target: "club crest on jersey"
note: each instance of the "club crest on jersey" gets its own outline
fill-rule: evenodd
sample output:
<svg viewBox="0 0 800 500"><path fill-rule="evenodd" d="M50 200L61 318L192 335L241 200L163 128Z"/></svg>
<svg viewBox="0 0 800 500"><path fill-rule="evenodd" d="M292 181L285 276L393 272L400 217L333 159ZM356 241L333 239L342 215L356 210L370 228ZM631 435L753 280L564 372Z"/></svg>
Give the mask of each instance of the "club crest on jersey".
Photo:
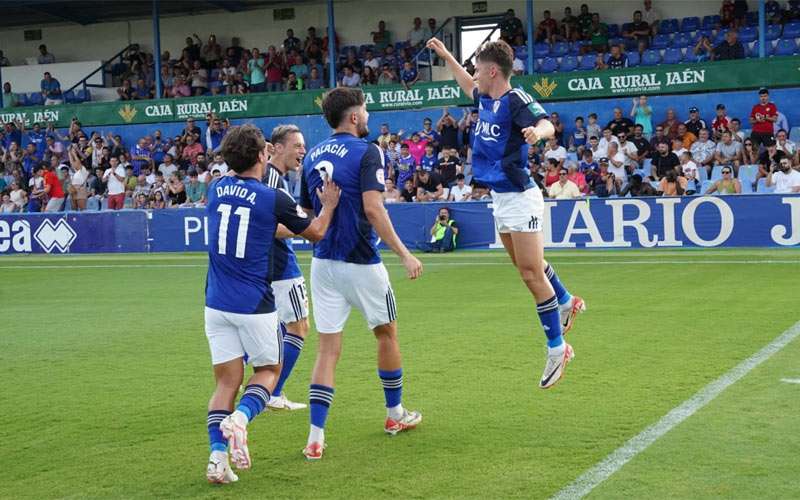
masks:
<svg viewBox="0 0 800 500"><path fill-rule="evenodd" d="M502 103L498 100L495 100L493 103L493 113L495 113L496 114L501 104Z"/></svg>

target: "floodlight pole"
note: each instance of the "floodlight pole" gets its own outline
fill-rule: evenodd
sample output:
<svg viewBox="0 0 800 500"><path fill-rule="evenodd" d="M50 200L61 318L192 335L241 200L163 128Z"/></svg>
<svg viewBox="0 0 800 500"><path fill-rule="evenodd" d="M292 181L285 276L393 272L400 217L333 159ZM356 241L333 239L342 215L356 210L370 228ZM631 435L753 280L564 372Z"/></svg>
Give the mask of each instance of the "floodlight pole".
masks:
<svg viewBox="0 0 800 500"><path fill-rule="evenodd" d="M160 31L159 14L159 0L153 0L152 5L153 35L154 59L154 74L156 89L156 99L160 99L163 94L162 94L161 63Z"/></svg>
<svg viewBox="0 0 800 500"><path fill-rule="evenodd" d="M527 24L527 48L528 46L527 55L527 69L526 73L531 74L534 72L534 44L533 27L534 21L533 0L526 0Z"/></svg>
<svg viewBox="0 0 800 500"><path fill-rule="evenodd" d="M759 26L758 40L759 44L759 58L764 58L766 54L765 46L766 42L766 32L765 5L765 0L759 0L758 8L759 20L758 18Z"/></svg>
<svg viewBox="0 0 800 500"><path fill-rule="evenodd" d="M329 88L336 88L336 64L337 60L336 55L336 46L335 48L336 41L335 37L334 14L333 0L327 0L328 32L328 46L329 68Z"/></svg>

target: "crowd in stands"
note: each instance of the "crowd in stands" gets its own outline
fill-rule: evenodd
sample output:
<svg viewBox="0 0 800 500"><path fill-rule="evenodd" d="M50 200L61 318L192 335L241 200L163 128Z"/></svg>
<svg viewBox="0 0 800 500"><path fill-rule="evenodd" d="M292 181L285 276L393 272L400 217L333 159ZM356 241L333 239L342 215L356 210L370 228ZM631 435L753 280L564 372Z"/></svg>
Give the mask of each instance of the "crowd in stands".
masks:
<svg viewBox="0 0 800 500"><path fill-rule="evenodd" d="M616 108L612 120L600 125L595 114L574 118L574 126L568 130L557 112L550 115L557 134L549 141L519 151L525 156L532 181L551 199L620 196L678 196L698 194L783 193L800 192L800 152L796 143L789 139L789 125L765 88L761 90L748 118L728 117L724 103L716 105L716 117L710 124L700 118L700 109L689 107L687 120L679 119L680 109L655 110L644 96L632 100L630 111ZM29 130L20 122L6 123L0 137L0 180L1 212L119 209L124 208L156 209L204 206L208 188L229 170L218 150L230 122L210 113L203 124L189 118L180 134L167 138L158 130L132 144L124 144L120 136L84 130L76 119L64 133L49 125L33 124ZM386 203L443 201L460 202L491 199L490 190L472 178L470 145L478 116L476 109L465 108L459 118L446 109L435 119L425 118L419 131L392 130L389 124L382 125L375 141L386 157ZM293 175L288 179L293 194L299 194L299 179ZM750 129L749 135L742 126L743 120Z"/></svg>

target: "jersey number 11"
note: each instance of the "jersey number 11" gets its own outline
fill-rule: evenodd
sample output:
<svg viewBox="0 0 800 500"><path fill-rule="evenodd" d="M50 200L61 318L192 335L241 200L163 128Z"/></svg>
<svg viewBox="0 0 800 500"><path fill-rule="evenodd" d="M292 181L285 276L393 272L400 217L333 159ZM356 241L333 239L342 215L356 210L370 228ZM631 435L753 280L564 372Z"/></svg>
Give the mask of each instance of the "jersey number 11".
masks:
<svg viewBox="0 0 800 500"><path fill-rule="evenodd" d="M239 216L240 220L237 233L236 244L235 257L241 259L245 258L245 252L250 214L251 208L239 206L233 214ZM220 204L217 209L222 215L219 226L218 241L218 253L225 255L227 248L227 236L228 228L231 212L231 205L225 204Z"/></svg>

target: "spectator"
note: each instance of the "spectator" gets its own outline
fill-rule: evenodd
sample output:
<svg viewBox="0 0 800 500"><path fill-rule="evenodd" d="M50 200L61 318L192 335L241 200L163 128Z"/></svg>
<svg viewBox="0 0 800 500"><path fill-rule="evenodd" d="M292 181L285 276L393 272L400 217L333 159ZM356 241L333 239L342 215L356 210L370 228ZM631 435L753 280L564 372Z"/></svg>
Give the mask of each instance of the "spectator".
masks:
<svg viewBox="0 0 800 500"><path fill-rule="evenodd" d="M392 37L391 33L386 28L386 24L384 20L380 20L378 24L378 30L371 32L371 36L376 49L380 52L384 51L387 46L391 45L392 41Z"/></svg>
<svg viewBox="0 0 800 500"><path fill-rule="evenodd" d="M397 178L397 184L405 186L406 180L412 180L412 185L415 169L416 171L417 162L410 152L408 141L405 141L401 146L401 150L400 155L397 161L397 169L398 173Z"/></svg>
<svg viewBox="0 0 800 500"><path fill-rule="evenodd" d="M638 166L639 157L638 156L638 149L635 144L627 140L627 135L624 131L616 135L618 140L616 144L618 151L624 159L623 164L627 172L632 173L634 169ZM610 154L608 158L612 159L612 166L613 164L613 159Z"/></svg>
<svg viewBox="0 0 800 500"><path fill-rule="evenodd" d="M658 190L662 196L681 196L685 194L688 183L686 178L679 176L674 170L666 173L666 175L660 181Z"/></svg>
<svg viewBox="0 0 800 500"><path fill-rule="evenodd" d="M733 168L738 177L738 170L743 158L743 148L741 143L733 141L731 132L726 130L722 134L721 141L717 144L714 157L716 164L729 168ZM709 168L709 175L711 172Z"/></svg>
<svg viewBox="0 0 800 500"><path fill-rule="evenodd" d="M429 243L419 245L420 249L426 252L440 253L449 252L455 250L457 235L459 230L455 221L451 217L449 209L445 207L439 209L436 219L430 230L431 239Z"/></svg>
<svg viewBox="0 0 800 500"><path fill-rule="evenodd" d="M434 152L434 147L433 143L429 142L425 145L425 154L421 158L419 164L420 168L428 172L433 172L437 170L439 166L439 162L438 158Z"/></svg>
<svg viewBox="0 0 800 500"><path fill-rule="evenodd" d="M286 84L285 91L294 91L303 90L303 80L298 78L294 72L289 72Z"/></svg>
<svg viewBox="0 0 800 500"><path fill-rule="evenodd" d="M42 44L39 47L39 51L40 53L37 59L38 64L52 64L56 62L53 54L48 52L46 45Z"/></svg>
<svg viewBox="0 0 800 500"><path fill-rule="evenodd" d="M168 186L168 191L167 196L169 200L169 206L172 208L177 208L181 206L185 203L187 198L185 190L184 184L179 177L179 172L175 172L169 177Z"/></svg>
<svg viewBox="0 0 800 500"><path fill-rule="evenodd" d="M564 16L561 21L561 36L568 41L576 41L580 39L580 34L578 28L578 18L573 15L571 7L567 6L564 9Z"/></svg>
<svg viewBox="0 0 800 500"><path fill-rule="evenodd" d="M283 46L284 50L288 53L295 51L300 52L303 48L301 40L295 36L292 28L286 30L286 37L283 42Z"/></svg>
<svg viewBox="0 0 800 500"><path fill-rule="evenodd" d="M365 66L362 72L361 79L361 86L370 86L377 85L377 75L370 66Z"/></svg>
<svg viewBox="0 0 800 500"><path fill-rule="evenodd" d="M590 113L588 116L588 121L586 130L587 138L591 138L593 135L599 139L602 135L602 131L601 127L597 123L597 113Z"/></svg>
<svg viewBox="0 0 800 500"><path fill-rule="evenodd" d="M393 71L397 69L400 63L398 56L394 51L394 47L392 45L388 45L385 50L382 59L383 64L389 66Z"/></svg>
<svg viewBox="0 0 800 500"><path fill-rule="evenodd" d="M643 15L642 11L638 10L634 12L633 18L633 22L629 24L629 29L622 33L624 37L632 40L636 40L637 44L644 42L646 45L649 44L651 29L648 23L643 20Z"/></svg>
<svg viewBox="0 0 800 500"><path fill-rule="evenodd" d="M665 140L658 144L657 149L657 154L652 158L651 169L651 179L655 181L659 181L670 171L676 172L676 168L680 165L680 161L674 152L670 152L668 142Z"/></svg>
<svg viewBox="0 0 800 500"><path fill-rule="evenodd" d="M590 50L602 53L606 52L608 45L608 26L604 23L601 24L599 14L593 12L591 25L589 30L590 38Z"/></svg>
<svg viewBox="0 0 800 500"><path fill-rule="evenodd" d="M579 157L582 157L582 152L586 144L587 140L586 130L584 126L584 121L583 117L579 116L575 118L575 125L572 133L569 139L569 150L576 152Z"/></svg>
<svg viewBox="0 0 800 500"><path fill-rule="evenodd" d="M712 60L725 60L744 59L744 47L738 40L738 32L734 29L730 29L725 35L725 40L715 47L712 56Z"/></svg>
<svg viewBox="0 0 800 500"><path fill-rule="evenodd" d="M306 89L320 89L325 88L325 84L320 74L318 69L315 67L310 70L309 78L305 83Z"/></svg>
<svg viewBox="0 0 800 500"><path fill-rule="evenodd" d="M267 67L264 57L262 57L258 48L253 48L251 52L252 58L247 63L247 69L246 74L249 75L249 86L251 91L256 92L262 92L266 90L265 77L265 71Z"/></svg>
<svg viewBox="0 0 800 500"><path fill-rule="evenodd" d="M451 186L456 180L457 175L463 171L462 163L455 148L444 148L442 156L439 161L437 170L445 186Z"/></svg>
<svg viewBox="0 0 800 500"><path fill-rule="evenodd" d="M693 154L687 151L682 154L680 158L681 164L681 175L687 180L686 195L692 195L697 191L699 186L698 164L693 159Z"/></svg>
<svg viewBox="0 0 800 500"><path fill-rule="evenodd" d="M442 117L437 122L436 129L439 135L439 140L440 144L443 149L454 148L458 147L458 125L454 117L449 114L449 109L444 107Z"/></svg>
<svg viewBox="0 0 800 500"><path fill-rule="evenodd" d="M512 71L514 75L518 76L522 75L526 73L526 63L519 56L515 55L513 60L512 67Z"/></svg>
<svg viewBox="0 0 800 500"><path fill-rule="evenodd" d="M9 82L4 82L3 87L3 109L15 107L19 105L19 99L17 94L13 93Z"/></svg>
<svg viewBox="0 0 800 500"><path fill-rule="evenodd" d="M628 134L632 134L635 123L628 118L623 116L622 109L616 106L613 111L613 118L606 126L606 128L610 129L612 134L616 137L621 132Z"/></svg>
<svg viewBox="0 0 800 500"><path fill-rule="evenodd" d="M414 48L420 47L432 37L431 31L426 27L422 27L421 18L415 17L413 21L413 28L409 31L407 39L411 47Z"/></svg>
<svg viewBox="0 0 800 500"><path fill-rule="evenodd" d="M688 130L687 126L684 124L679 124L678 129L678 136L675 138L680 140L684 149L690 149L692 144L697 140L697 136Z"/></svg>
<svg viewBox="0 0 800 500"><path fill-rule="evenodd" d="M425 147L428 142L426 139L422 139L418 132L414 132L412 135L410 140L403 141L403 144L407 145L410 153L415 161L415 165L419 166L425 151ZM399 134L402 135L403 131Z"/></svg>
<svg viewBox="0 0 800 500"><path fill-rule="evenodd" d="M713 59L714 53L714 48L709 37L704 34L702 34L692 49L693 62L701 62Z"/></svg>
<svg viewBox="0 0 800 500"><path fill-rule="evenodd" d="M4 54L3 50L0 50L0 67L6 67L11 65L9 60Z"/></svg>
<svg viewBox="0 0 800 500"><path fill-rule="evenodd" d="M633 98L633 106L630 113L630 117L634 119L634 124L642 126L642 133L648 140L652 134L653 129L652 122L652 110L648 103L648 97L643 95L637 98Z"/></svg>
<svg viewBox="0 0 800 500"><path fill-rule="evenodd" d="M726 131L730 131L730 121L726 114L726 108L724 104L718 104L716 107L716 116L712 123L712 136L713 140L718 141L722 138L722 134Z"/></svg>
<svg viewBox="0 0 800 500"><path fill-rule="evenodd" d="M448 200L456 202L470 201L472 190L470 186L465 184L465 178L464 174L460 173L456 175L456 184L450 188Z"/></svg>
<svg viewBox="0 0 800 500"><path fill-rule="evenodd" d="M535 34L535 40L540 43L545 42L550 43L554 43L558 37L559 30L558 29L558 24L555 19L552 18L549 10L545 10L543 13L543 18L538 25Z"/></svg>
<svg viewBox="0 0 800 500"><path fill-rule="evenodd" d="M15 206L14 212L23 212L28 202L28 196L27 192L23 189L18 181L15 180L11 182L9 194L10 200Z"/></svg>
<svg viewBox="0 0 800 500"><path fill-rule="evenodd" d="M557 112L552 112L549 119L552 124L554 128L554 135L559 145L560 144L564 144L564 125L561 121L559 116Z"/></svg>
<svg viewBox="0 0 800 500"><path fill-rule="evenodd" d="M412 65L411 61L405 61L403 64L403 68L400 73L400 79L402 84L405 89L408 89L418 82L419 76L417 70Z"/></svg>
<svg viewBox="0 0 800 500"><path fill-rule="evenodd" d="M706 168L709 173L710 173L713 167L715 158L716 144L708 138L710 135L708 130L704 128L700 130L698 140L692 143L691 147L689 149L695 162L701 167Z"/></svg>
<svg viewBox="0 0 800 500"><path fill-rule="evenodd" d="M524 29L521 20L516 17L514 9L508 9L499 24L501 34L505 33L510 41L519 36L525 37Z"/></svg>
<svg viewBox="0 0 800 500"><path fill-rule="evenodd" d="M614 136L610 128L604 128L603 131L603 137L599 140L597 149L592 151L596 158L604 157L608 157L608 147L611 142L618 143L618 138Z"/></svg>
<svg viewBox="0 0 800 500"><path fill-rule="evenodd" d="M58 176L56 170L59 164L56 158L47 167L44 176L44 193L48 199L44 212L58 212L62 210L64 204L65 196L62 183Z"/></svg>
<svg viewBox="0 0 800 500"><path fill-rule="evenodd" d="M783 12L781 8L779 3L775 0L767 0L765 3L765 14L768 24L783 24Z"/></svg>
<svg viewBox="0 0 800 500"><path fill-rule="evenodd" d="M649 182L643 182L642 176L638 174L635 174L630 177L630 181L619 193L619 197L626 197L629 193L632 197L655 196L657 195L656 190L651 186Z"/></svg>
<svg viewBox="0 0 800 500"><path fill-rule="evenodd" d="M434 172L429 172L421 167L417 167L417 186L416 201L421 202L429 202L442 200L444 196L444 189L439 175Z"/></svg>
<svg viewBox="0 0 800 500"><path fill-rule="evenodd" d="M742 27L746 26L746 17L748 10L747 0L734 0L734 9L733 13L735 21L735 25L738 27Z"/></svg>
<svg viewBox="0 0 800 500"><path fill-rule="evenodd" d="M206 130L205 138L206 150L211 154L219 151L221 147L221 143L227 131L227 127L223 128L223 123L221 119L215 115L211 114L210 121Z"/></svg>
<svg viewBox="0 0 800 500"><path fill-rule="evenodd" d="M413 202L415 198L416 191L413 185L413 178L406 178L403 182L403 188L400 193L401 198L405 202ZM398 177L398 182L400 182L399 179Z"/></svg>
<svg viewBox="0 0 800 500"><path fill-rule="evenodd" d="M796 159L798 151L796 144L792 141L788 140L787 133L786 129L781 129L777 132L776 137L777 149L784 152L793 162L794 165L798 163Z"/></svg>
<svg viewBox="0 0 800 500"><path fill-rule="evenodd" d="M30 195L28 205L28 212L40 212L44 203L46 202L46 195L44 186L43 169L43 164L38 164L33 169L33 174L29 181L29 189Z"/></svg>
<svg viewBox="0 0 800 500"><path fill-rule="evenodd" d="M705 194L712 194L716 192L720 194L741 194L741 184L739 180L732 177L732 170L730 166L726 166L721 169L722 179L715 181L707 190Z"/></svg>
<svg viewBox="0 0 800 500"><path fill-rule="evenodd" d="M606 63L605 60L604 53L600 52L598 52L595 57L594 69L599 71L609 69L609 67Z"/></svg>
<svg viewBox="0 0 800 500"><path fill-rule="evenodd" d="M703 129L707 129L706 122L700 118L699 113L699 109L693 106L689 110L689 119L684 122L688 131L695 135L699 137L699 132Z"/></svg>
<svg viewBox="0 0 800 500"><path fill-rule="evenodd" d="M680 123L675 114L674 109L670 108L666 110L666 117L665 121L660 124L666 137L670 140L675 139L678 135L678 131Z"/></svg>
<svg viewBox="0 0 800 500"><path fill-rule="evenodd" d="M196 139L195 134L190 134L185 137L186 144L183 148L181 155L181 159L187 164L191 164L193 166L197 166L197 156L203 153L203 147Z"/></svg>
<svg viewBox="0 0 800 500"><path fill-rule="evenodd" d="M191 170L189 173L189 182L185 185L186 201L181 205L184 207L201 207L205 206L206 200L206 184L199 181L197 170Z"/></svg>
<svg viewBox="0 0 800 500"><path fill-rule="evenodd" d="M618 143L612 143L609 144L608 153L608 158L609 162L608 167L608 172L614 175L617 189L621 189L624 184L626 184L629 167L627 165L628 158L623 150Z"/></svg>
<svg viewBox="0 0 800 500"><path fill-rule="evenodd" d="M779 166L781 162L786 156L784 152L777 149L777 145L774 139L770 138L766 140L766 150L760 155L758 160L759 168L752 186L754 191L756 191L759 179L767 177L772 171L779 170Z"/></svg>
<svg viewBox="0 0 800 500"><path fill-rule="evenodd" d="M651 34L656 34L661 17L660 13L654 8L652 4L652 0L644 0L644 8L642 12L642 20L648 24L651 30Z"/></svg>
<svg viewBox="0 0 800 500"><path fill-rule="evenodd" d="M0 203L0 213L12 213L16 211L16 205L12 202L10 198L10 194L9 194L4 191L2 193L2 203Z"/></svg>
<svg viewBox="0 0 800 500"><path fill-rule="evenodd" d="M392 178L385 178L385 189L382 194L384 203L397 203L403 201L400 192L396 187Z"/></svg>
<svg viewBox="0 0 800 500"><path fill-rule="evenodd" d="M380 72L381 62L379 57L375 57L372 50L367 50L365 55L364 62L364 68L369 67L376 73Z"/></svg>
<svg viewBox="0 0 800 500"><path fill-rule="evenodd" d="M154 92L152 86L146 84L145 80L141 78L137 80L137 85L134 93L133 98L137 100L143 100L152 99L154 96Z"/></svg>
<svg viewBox="0 0 800 500"><path fill-rule="evenodd" d="M185 79L181 74L175 78L175 83L172 88L170 94L174 98L187 97L191 96L191 90Z"/></svg>
<svg viewBox="0 0 800 500"><path fill-rule="evenodd" d="M202 96L208 89L208 73L206 69L201 66L201 62L198 60L194 60L191 72L190 70L191 88L192 94L196 96Z"/></svg>
<svg viewBox="0 0 800 500"><path fill-rule="evenodd" d="M563 166L567 156L567 152L566 149L558 144L556 137L551 137L548 141L547 145L544 151L544 158L548 160L555 159L557 163L556 164L558 170Z"/></svg>
<svg viewBox="0 0 800 500"><path fill-rule="evenodd" d="M766 88L759 89L759 103L753 106L751 112L749 119L752 129L750 136L755 148L765 144L765 142L773 137L774 129L774 124L778 118L777 114L778 112L776 105L770 101L769 92Z"/></svg>
<svg viewBox="0 0 800 500"><path fill-rule="evenodd" d="M651 156L653 149L650 142L644 137L642 125L638 124L634 126L634 136L628 140L634 144L636 148L637 161L642 162Z"/></svg>
<svg viewBox="0 0 800 500"><path fill-rule="evenodd" d="M361 79L359 74L354 72L352 67L348 66L344 66L344 73L340 82L340 86L347 87L357 87L360 85Z"/></svg>
<svg viewBox="0 0 800 500"><path fill-rule="evenodd" d="M789 158L782 158L778 167L770 169L766 181L766 187L775 187L774 193L779 194L800 193L800 172L793 169Z"/></svg>
<svg viewBox="0 0 800 500"><path fill-rule="evenodd" d="M593 177L592 186L592 190L596 196L603 198L608 197L619 192L617 183L614 174L608 171L609 165L609 159L604 157L599 160L600 169L597 175Z"/></svg>
<svg viewBox="0 0 800 500"><path fill-rule="evenodd" d="M591 30L593 17L590 12L587 4L581 4L579 14L577 17L577 27L580 40L589 40L591 34Z"/></svg>
<svg viewBox="0 0 800 500"><path fill-rule="evenodd" d="M559 173L561 168L557 159L555 158L549 158L545 159L545 163L546 168L544 172L544 176L542 181L545 188L548 188L559 180Z"/></svg>
<svg viewBox="0 0 800 500"><path fill-rule="evenodd" d="M387 85L391 84L396 83L397 79L391 67L387 64L383 64L381 72L378 78L378 85Z"/></svg>
<svg viewBox="0 0 800 500"><path fill-rule="evenodd" d="M589 193L589 187L584 173L578 169L578 166L574 162L570 162L567 168L567 179L576 185L582 196Z"/></svg>
<svg viewBox="0 0 800 500"><path fill-rule="evenodd" d="M40 84L41 92L44 98L45 105L61 104L63 101L61 89L59 81L51 76L50 72L45 72L44 77Z"/></svg>
<svg viewBox="0 0 800 500"><path fill-rule="evenodd" d="M734 141L742 143L745 141L745 135L741 128L741 122L738 118L734 118L730 120L730 127Z"/></svg>
<svg viewBox="0 0 800 500"><path fill-rule="evenodd" d="M777 135L778 131L782 129L786 131L790 130L787 118L781 111L777 111L777 121L773 124L774 128L774 134Z"/></svg>

